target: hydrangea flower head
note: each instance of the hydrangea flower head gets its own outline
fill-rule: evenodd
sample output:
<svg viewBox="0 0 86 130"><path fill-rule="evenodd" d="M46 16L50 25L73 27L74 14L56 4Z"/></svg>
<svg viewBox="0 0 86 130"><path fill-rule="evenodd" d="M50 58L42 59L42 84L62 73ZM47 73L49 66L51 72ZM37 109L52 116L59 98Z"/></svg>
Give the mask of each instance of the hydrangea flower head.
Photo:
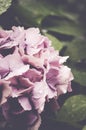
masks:
<svg viewBox="0 0 86 130"><path fill-rule="evenodd" d="M58 99L59 95L72 91L71 86L71 80L73 80L73 76L71 72L71 69L63 64L66 60L67 60L68 56L63 57L58 55L60 54L59 53L57 49L56 51L52 45L52 42L46 37L45 36L40 34L40 32L38 28L31 28L25 29L22 27L12 27L12 30L1 30L0 33L0 90L1 98L0 96L0 101L2 108L3 114L6 120L11 122L13 123L14 122L18 125L19 120L29 126L33 125L37 120L38 119L40 114L44 109L45 103L50 101L52 99Z"/></svg>

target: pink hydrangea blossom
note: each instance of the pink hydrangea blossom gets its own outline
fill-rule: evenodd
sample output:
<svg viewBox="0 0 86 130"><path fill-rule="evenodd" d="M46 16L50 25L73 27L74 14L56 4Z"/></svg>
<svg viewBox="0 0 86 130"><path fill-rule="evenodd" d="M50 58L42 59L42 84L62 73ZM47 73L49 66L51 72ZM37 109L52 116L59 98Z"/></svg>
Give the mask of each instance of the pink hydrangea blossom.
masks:
<svg viewBox="0 0 86 130"><path fill-rule="evenodd" d="M2 106L3 114L7 120L13 122L11 121L18 123L19 120L15 121L15 119L20 119L22 114L23 117L24 115L25 122L27 118L28 119L27 123L28 125L32 125L38 118L40 113L44 110L45 103L50 101L48 100L53 99L57 98L58 100L59 95L72 91L71 86L71 81L73 80L73 76L71 72L71 69L64 65L62 64L67 61L68 56L59 56L59 51L54 49L52 45L52 43L48 38L41 34L38 28L31 28L25 29L22 27L12 27L12 30L0 30L0 89L3 91L0 91L1 97L0 102Z"/></svg>

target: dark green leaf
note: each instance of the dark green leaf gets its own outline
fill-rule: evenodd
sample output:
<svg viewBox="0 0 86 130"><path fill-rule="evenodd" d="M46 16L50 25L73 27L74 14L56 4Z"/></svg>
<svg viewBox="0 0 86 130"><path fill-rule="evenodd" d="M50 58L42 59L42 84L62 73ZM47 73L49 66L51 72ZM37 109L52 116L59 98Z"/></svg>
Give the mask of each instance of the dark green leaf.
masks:
<svg viewBox="0 0 86 130"><path fill-rule="evenodd" d="M64 54L65 55L69 55L70 59L69 57L70 60L69 65L72 69L73 75L74 73L74 78L75 82L79 83L81 85L86 86L86 40L82 38L83 39L76 39L73 41L69 43L65 43L66 47Z"/></svg>
<svg viewBox="0 0 86 130"><path fill-rule="evenodd" d="M67 48L65 51L65 55L69 55L70 56L70 60L73 61L77 62L82 60L86 59L86 40L82 39L77 39L71 42L66 44Z"/></svg>
<svg viewBox="0 0 86 130"><path fill-rule="evenodd" d="M86 71L81 71L78 69L72 68L72 70L74 77L75 82L79 83L81 85L86 86Z"/></svg>
<svg viewBox="0 0 86 130"><path fill-rule="evenodd" d="M41 24L42 20L46 17L50 15L53 16L62 16L75 21L77 19L77 15L73 14L75 13L70 13L65 10L64 5L59 6L58 4L53 4L53 2L48 0L17 0L17 2L14 1L13 8L14 6L14 12L16 12L16 14L20 19L21 20L24 22L28 23L27 24L31 23L29 24L34 24L34 22L36 26L37 25Z"/></svg>
<svg viewBox="0 0 86 130"><path fill-rule="evenodd" d="M0 0L0 15L6 11L8 9L11 4L12 0Z"/></svg>
<svg viewBox="0 0 86 130"><path fill-rule="evenodd" d="M82 33L84 33L82 28L77 24L74 22L63 17L52 17L46 20L48 21L44 23L46 24L43 25L43 29L44 28L49 31L55 32L61 34L75 36L80 36L84 34Z"/></svg>
<svg viewBox="0 0 86 130"><path fill-rule="evenodd" d="M66 101L59 112L58 111L57 117L57 119L58 121L71 122L69 123L73 122L71 123L76 122L78 122L83 120L86 119L86 96L84 95L75 95L77 96L73 96L67 99Z"/></svg>
<svg viewBox="0 0 86 130"><path fill-rule="evenodd" d="M16 11L18 16L22 18L22 17L26 19L22 19L25 20L28 22L28 21L33 23L40 24L42 19L46 16L49 15L55 15L56 14L55 11L56 10L55 8L53 12L53 7L49 4L48 3L48 2L44 0L45 1L40 0L36 1L38 0L18 0L18 2L16 3L14 3L14 11Z"/></svg>

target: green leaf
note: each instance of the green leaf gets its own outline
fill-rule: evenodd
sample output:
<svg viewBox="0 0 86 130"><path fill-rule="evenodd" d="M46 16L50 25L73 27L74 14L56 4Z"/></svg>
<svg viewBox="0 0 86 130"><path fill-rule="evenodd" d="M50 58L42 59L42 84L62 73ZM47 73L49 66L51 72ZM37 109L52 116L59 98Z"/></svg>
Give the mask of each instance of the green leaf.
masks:
<svg viewBox="0 0 86 130"><path fill-rule="evenodd" d="M74 81L80 84L81 85L86 86L86 71L82 71L76 68L72 68L72 70L74 77Z"/></svg>
<svg viewBox="0 0 86 130"><path fill-rule="evenodd" d="M8 9L11 4L12 0L0 0L0 15L6 11Z"/></svg>
<svg viewBox="0 0 86 130"><path fill-rule="evenodd" d="M86 62L85 64L86 58L86 40L82 38L83 39L78 38L80 39L76 39L69 43L65 43L66 48L64 52L64 55L69 55L70 59L69 57L70 62L68 63L70 67L71 68L74 75L74 81L78 83L83 86L86 86Z"/></svg>
<svg viewBox="0 0 86 130"><path fill-rule="evenodd" d="M60 110L57 115L57 121L60 121L73 123L81 121L85 119L86 119L86 95L75 95L77 96L73 96L67 99L64 104Z"/></svg>
<svg viewBox="0 0 86 130"><path fill-rule="evenodd" d="M43 19L46 17L51 15L52 16L62 16L75 21L77 19L77 15L73 14L75 13L70 13L70 12L65 10L64 5L55 4L55 1L51 2L53 1L45 0L17 0L17 2L14 1L13 7L14 11L15 13L16 11L16 16L18 16L23 23L26 22L28 26L29 22L32 25L40 25Z"/></svg>
<svg viewBox="0 0 86 130"><path fill-rule="evenodd" d="M85 125L82 130L86 130L86 125Z"/></svg>
<svg viewBox="0 0 86 130"><path fill-rule="evenodd" d="M75 40L69 43L66 43L66 47L67 47L64 54L67 55L69 55L71 60L72 61L76 62L86 59L86 40L82 39L75 39Z"/></svg>
<svg viewBox="0 0 86 130"><path fill-rule="evenodd" d="M61 50L63 46L63 45L57 38L50 34L46 33L45 32L45 36L47 36L52 42L52 44L56 50Z"/></svg>
<svg viewBox="0 0 86 130"><path fill-rule="evenodd" d="M33 23L40 24L43 18L48 15L56 15L56 11L54 10L57 10L53 8L47 1L43 0L44 1L40 0L18 0L18 1L16 4L14 1L14 6L13 4L14 10L18 16L22 18L22 17L26 19L23 20L26 20L28 23L28 21Z"/></svg>
<svg viewBox="0 0 86 130"><path fill-rule="evenodd" d="M79 36L83 35L84 31L80 26L79 24L74 22L71 20L67 19L63 17L50 17L50 18L46 20L48 21L45 21L44 25L43 23L43 28L49 31L55 32L61 34L75 36Z"/></svg>

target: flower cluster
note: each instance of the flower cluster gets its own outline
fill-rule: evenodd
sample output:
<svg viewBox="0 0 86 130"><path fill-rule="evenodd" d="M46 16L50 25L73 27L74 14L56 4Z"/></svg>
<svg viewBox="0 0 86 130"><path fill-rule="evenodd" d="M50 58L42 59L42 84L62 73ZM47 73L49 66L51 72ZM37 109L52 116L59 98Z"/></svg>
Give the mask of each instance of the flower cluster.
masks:
<svg viewBox="0 0 86 130"><path fill-rule="evenodd" d="M41 35L39 29L37 28L31 28L25 29L22 27L12 27L12 30L1 30L0 33L0 96L0 104L1 104L4 117L9 121L18 123L19 119L23 122L23 124L27 122L28 125L33 125L34 123L38 118L40 113L44 110L45 102L49 102L50 99L53 99L64 93L72 91L71 88L71 80L73 80L73 76L71 72L71 69L64 65L62 64L67 60L68 56L63 57L58 55L59 54L58 50L55 50L51 43L51 42L48 38L43 35Z"/></svg>

